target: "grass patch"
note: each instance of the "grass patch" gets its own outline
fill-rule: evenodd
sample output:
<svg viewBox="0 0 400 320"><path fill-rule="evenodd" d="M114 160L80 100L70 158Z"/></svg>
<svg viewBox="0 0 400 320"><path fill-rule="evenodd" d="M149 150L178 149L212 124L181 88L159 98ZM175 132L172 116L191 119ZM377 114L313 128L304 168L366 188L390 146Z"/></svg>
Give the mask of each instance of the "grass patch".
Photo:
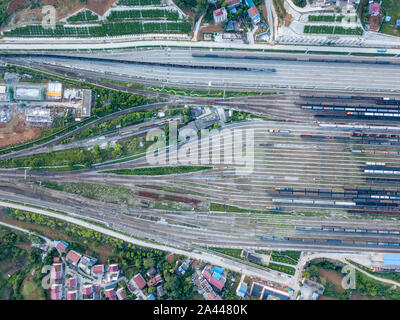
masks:
<svg viewBox="0 0 400 320"><path fill-rule="evenodd" d="M214 167L200 166L179 166L175 167L149 167L145 168L125 169L102 171L100 173L109 173L123 175L160 175L181 174L195 172L212 169Z"/></svg>

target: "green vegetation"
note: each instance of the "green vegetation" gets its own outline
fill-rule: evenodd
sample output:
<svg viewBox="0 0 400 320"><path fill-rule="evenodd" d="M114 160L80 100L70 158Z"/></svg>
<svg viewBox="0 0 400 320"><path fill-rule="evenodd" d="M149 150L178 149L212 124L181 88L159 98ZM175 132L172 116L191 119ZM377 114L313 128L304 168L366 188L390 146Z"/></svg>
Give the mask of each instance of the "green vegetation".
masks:
<svg viewBox="0 0 400 320"><path fill-rule="evenodd" d="M30 243L26 237L7 228L1 227L0 232L0 300L21 300L29 298L41 299L45 299L45 293L41 285L40 280L41 261L40 257L41 251L35 248L30 248L28 252L20 247L23 243ZM31 270L35 270L35 274L31 276Z"/></svg>
<svg viewBox="0 0 400 320"><path fill-rule="evenodd" d="M86 228L81 227L61 220L48 217L33 213L11 209L7 209L7 213L8 217L19 221L36 224L51 230L56 230L71 239L70 249L96 257L98 256L98 248L108 251L106 263L119 263L123 274L129 279L138 273L144 275L146 280L149 280L145 274L150 267L156 267L160 272L164 280L164 288L167 294L163 299L170 297L174 299L190 299L195 292L191 277L194 269L190 268L183 277L178 277L175 273L176 264L171 264L165 260L166 252L159 250L140 247ZM57 251L52 251L46 257L44 264L50 264L54 256L57 256ZM148 288L145 293L150 293L154 288ZM37 272L38 277L42 276L40 272Z"/></svg>
<svg viewBox="0 0 400 320"><path fill-rule="evenodd" d="M177 166L175 167L171 166L169 167L149 167L143 168L127 169L123 169L106 171L102 171L102 173L110 173L122 175L160 175L181 174L212 169L212 167L202 166Z"/></svg>
<svg viewBox="0 0 400 320"><path fill-rule="evenodd" d="M400 2L397 0L383 0L382 3L382 10L385 16L389 16L391 17L391 21L387 22L383 20L380 32L395 36L400 36L400 27L396 27L396 20L400 18Z"/></svg>
<svg viewBox="0 0 400 320"><path fill-rule="evenodd" d="M329 15L309 15L308 17L308 21L311 22L340 22L343 20L344 16L340 15L341 16Z"/></svg>
<svg viewBox="0 0 400 320"><path fill-rule="evenodd" d="M42 181L42 186L47 188L65 192L75 194L86 197L92 199L106 202L129 205L133 195L133 193L130 189L122 187L99 184L89 183L74 183L72 182L58 183L46 181Z"/></svg>
<svg viewBox="0 0 400 320"><path fill-rule="evenodd" d="M119 5L124 6L139 6L156 5L160 5L162 1L158 0L120 0L116 3Z"/></svg>
<svg viewBox="0 0 400 320"><path fill-rule="evenodd" d="M287 214L289 213L285 213L276 211L266 211L250 209L241 208L234 206L224 204L216 203L212 203L214 202L210 203L210 211L230 212L237 213L247 213L274 214Z"/></svg>
<svg viewBox="0 0 400 320"><path fill-rule="evenodd" d="M10 0L0 0L0 26L1 26L6 22L7 16L8 18L7 8L9 4Z"/></svg>
<svg viewBox="0 0 400 320"><path fill-rule="evenodd" d="M358 267L371 274L372 275L379 277L384 278L395 281L400 283L400 273L396 272L374 272L370 269L353 261L349 260L350 262Z"/></svg>
<svg viewBox="0 0 400 320"><path fill-rule="evenodd" d="M304 278L315 279L319 282L324 284L325 288L324 296L336 298L345 300L352 299L354 292L364 296L373 297L381 297L392 300L400 300L400 289L393 289L391 285L388 285L373 279L362 273L356 270L356 289L349 289L345 290L339 283L333 283L330 279L322 278L320 271L323 270L329 270L335 274L340 280L342 276L341 271L344 264L337 262L332 262L328 260L321 261L311 261L309 265L303 273Z"/></svg>
<svg viewBox="0 0 400 320"><path fill-rule="evenodd" d="M272 92L242 91L235 91L213 90L194 90L178 88L158 87L146 87L146 89L150 91L159 92L176 95L190 96L199 97L223 97L227 98L232 97L250 96L257 95L265 95L276 94L276 92Z"/></svg>
<svg viewBox="0 0 400 320"><path fill-rule="evenodd" d="M273 270L288 274L290 275L294 275L296 270L295 268L284 265L274 263L270 262L268 266L268 268L272 269Z"/></svg>
<svg viewBox="0 0 400 320"><path fill-rule="evenodd" d="M288 264L297 265L298 261L300 257L301 252L299 251L273 251L271 255L271 260L273 261L280 262Z"/></svg>
<svg viewBox="0 0 400 320"><path fill-rule="evenodd" d="M42 153L2 160L0 162L0 167L7 168L38 168L47 169L43 167L67 167L72 168L69 170L79 169L78 165L82 165L84 167L90 167L94 164L105 162L106 160L119 159L125 156L142 154L151 143L150 141L143 141L139 138L131 138L114 144L114 146L108 145L105 149L101 149L97 144L90 150L80 148L70 149L61 151ZM67 169L61 169L67 171Z"/></svg>
<svg viewBox="0 0 400 320"><path fill-rule="evenodd" d="M179 13L161 9L151 9L147 10L130 10L122 11L118 10L112 11L106 18L111 21L129 19L138 19L142 20L145 19L149 19L153 20L157 19L178 20L179 18Z"/></svg>
<svg viewBox="0 0 400 320"><path fill-rule="evenodd" d="M99 37L136 34L151 33L185 33L187 34L191 32L191 24L188 22L131 22L125 21L127 22L104 23L94 26L83 26L65 27L59 24L53 29L46 29L39 25L29 25L22 27L18 27L12 30L3 32L5 36L30 37L93 37Z"/></svg>
<svg viewBox="0 0 400 320"><path fill-rule="evenodd" d="M307 1L305 0L293 0L293 3L297 6L303 8L307 5Z"/></svg>
<svg viewBox="0 0 400 320"><path fill-rule="evenodd" d="M304 26L304 33L317 34L330 34L351 35L362 35L364 31L361 27L353 28L346 28L339 26L329 26L325 25L317 26L311 26L308 25Z"/></svg>
<svg viewBox="0 0 400 320"><path fill-rule="evenodd" d="M95 126L90 127L76 134L69 138L62 141L63 144L96 136L100 135L118 128L123 128L127 126L141 122L150 119L156 115L158 110L142 112L133 112L126 115L121 116L111 120L103 122Z"/></svg>
<svg viewBox="0 0 400 320"><path fill-rule="evenodd" d="M234 257L235 258L245 261L267 268L281 272L286 273L290 275L294 275L295 273L295 268L293 268L288 266L272 263L270 261L269 265L248 260L248 259L241 257L241 249L237 249L221 248L211 247L210 250L217 252Z"/></svg>
<svg viewBox="0 0 400 320"><path fill-rule="evenodd" d="M88 10L84 10L72 16L67 19L68 22L83 22L96 21L99 19L98 15L93 13L93 12Z"/></svg>

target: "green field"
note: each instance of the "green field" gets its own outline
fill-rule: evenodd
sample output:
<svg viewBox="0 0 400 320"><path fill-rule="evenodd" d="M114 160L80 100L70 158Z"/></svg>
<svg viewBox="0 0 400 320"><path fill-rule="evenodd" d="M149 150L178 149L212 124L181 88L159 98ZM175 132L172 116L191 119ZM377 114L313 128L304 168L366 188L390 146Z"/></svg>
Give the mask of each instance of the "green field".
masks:
<svg viewBox="0 0 400 320"><path fill-rule="evenodd" d="M160 175L181 174L212 169L212 167L202 166L178 166L174 167L148 167L144 168L126 169L112 170L106 171L102 171L102 173L109 173L123 175Z"/></svg>
<svg viewBox="0 0 400 320"><path fill-rule="evenodd" d="M380 30L380 32L385 33L390 35L399 36L400 34L400 27L396 28L396 20L400 18L400 1L398 0L383 0L382 5L382 10L386 17L387 16L391 16L391 20L390 22L386 22L384 21Z"/></svg>

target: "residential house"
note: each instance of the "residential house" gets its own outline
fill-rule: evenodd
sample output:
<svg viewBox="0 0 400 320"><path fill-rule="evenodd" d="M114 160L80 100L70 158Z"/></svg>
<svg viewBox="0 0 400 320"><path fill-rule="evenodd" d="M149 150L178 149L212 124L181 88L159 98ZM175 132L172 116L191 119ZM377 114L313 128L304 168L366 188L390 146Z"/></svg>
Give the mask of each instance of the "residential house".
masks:
<svg viewBox="0 0 400 320"><path fill-rule="evenodd" d="M369 14L372 16L378 16L381 12L381 5L378 3L373 2L369 4Z"/></svg>
<svg viewBox="0 0 400 320"><path fill-rule="evenodd" d="M106 298L108 298L110 300L115 300L117 299L116 296L115 292L113 288L108 288L110 289L105 289L104 291Z"/></svg>
<svg viewBox="0 0 400 320"><path fill-rule="evenodd" d="M136 284L139 289L144 289L142 288L146 287L146 283L144 279L140 273L137 274L133 277L135 278L133 278Z"/></svg>
<svg viewBox="0 0 400 320"><path fill-rule="evenodd" d="M68 290L66 299L69 300L77 300L77 291L75 290L73 291L69 291Z"/></svg>
<svg viewBox="0 0 400 320"><path fill-rule="evenodd" d="M67 287L73 289L74 287L75 289L77 285L77 281L76 278L72 277L74 278L71 278L67 279Z"/></svg>
<svg viewBox="0 0 400 320"><path fill-rule="evenodd" d="M66 257L66 261L71 264L75 266L77 266L79 261L82 256L82 255L78 253L73 250L71 250L67 253Z"/></svg>
<svg viewBox="0 0 400 320"><path fill-rule="evenodd" d="M216 25L223 23L227 21L227 12L225 8L224 7L213 11L213 16L215 24L218 24Z"/></svg>
<svg viewBox="0 0 400 320"><path fill-rule="evenodd" d="M150 279L151 280L147 283L149 287L154 286L155 286L163 281L163 280L160 274L157 274L154 278Z"/></svg>
<svg viewBox="0 0 400 320"><path fill-rule="evenodd" d="M255 6L253 6L248 9L248 14L251 19L253 23L253 24L257 24L261 21L261 17L260 14L258 10Z"/></svg>
<svg viewBox="0 0 400 320"><path fill-rule="evenodd" d="M61 300L62 298L62 286L59 284L53 284L51 288L51 300Z"/></svg>
<svg viewBox="0 0 400 320"><path fill-rule="evenodd" d="M227 0L228 9L236 8L240 6L241 4L241 0Z"/></svg>
<svg viewBox="0 0 400 320"><path fill-rule="evenodd" d="M246 283L240 282L237 288L236 293L238 297L244 298L247 292L248 287Z"/></svg>
<svg viewBox="0 0 400 320"><path fill-rule="evenodd" d="M164 290L162 285L161 285L157 287L157 296L160 297L164 296L166 294L165 290Z"/></svg>
<svg viewBox="0 0 400 320"><path fill-rule="evenodd" d="M116 293L117 296L119 300L125 300L126 298L125 293L123 288L119 288Z"/></svg>
<svg viewBox="0 0 400 320"><path fill-rule="evenodd" d="M100 275L100 277L104 275L105 271L105 266L103 265L94 265L92 268L92 273L93 275L99 277Z"/></svg>
<svg viewBox="0 0 400 320"><path fill-rule="evenodd" d="M153 267L152 267L147 271L146 275L150 278L152 278L157 274L157 270Z"/></svg>

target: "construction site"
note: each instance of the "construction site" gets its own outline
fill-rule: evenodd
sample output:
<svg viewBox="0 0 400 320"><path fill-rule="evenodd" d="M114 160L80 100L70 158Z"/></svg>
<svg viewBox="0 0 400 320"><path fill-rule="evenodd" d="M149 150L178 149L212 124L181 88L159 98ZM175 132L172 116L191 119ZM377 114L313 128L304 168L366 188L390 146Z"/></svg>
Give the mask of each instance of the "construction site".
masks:
<svg viewBox="0 0 400 320"><path fill-rule="evenodd" d="M63 87L62 83L56 82L49 82L37 84L34 83L0 84L0 148L17 144L40 137L43 129L49 129L53 127L55 119L70 116L79 122L82 118L91 117L92 94L91 90L83 89L72 87Z"/></svg>

